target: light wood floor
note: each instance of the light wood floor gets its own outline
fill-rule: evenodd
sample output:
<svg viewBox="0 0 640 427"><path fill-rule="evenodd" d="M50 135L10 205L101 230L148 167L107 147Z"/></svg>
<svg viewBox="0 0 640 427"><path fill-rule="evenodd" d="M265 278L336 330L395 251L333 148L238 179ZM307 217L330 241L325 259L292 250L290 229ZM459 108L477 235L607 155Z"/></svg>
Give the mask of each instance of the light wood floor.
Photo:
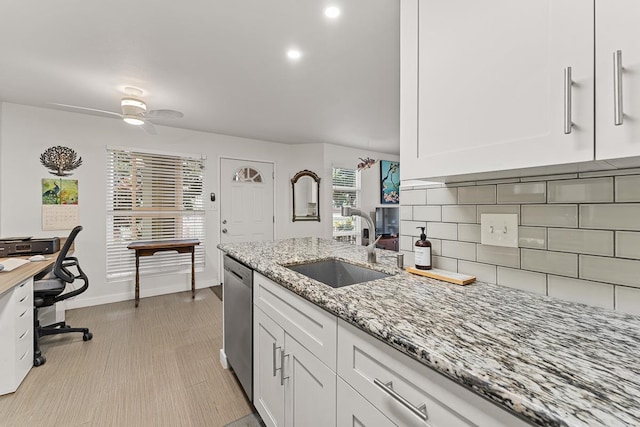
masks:
<svg viewBox="0 0 640 427"><path fill-rule="evenodd" d="M43 338L41 348L48 361L45 365L32 369L16 393L0 397L0 426L222 426L252 412L232 372L222 369L219 360L219 350L222 345L222 304L210 289L197 290L195 302L189 292L142 299L138 309L129 301L67 311L67 322L73 326L88 327L94 334L93 341L83 342L81 334Z"/></svg>

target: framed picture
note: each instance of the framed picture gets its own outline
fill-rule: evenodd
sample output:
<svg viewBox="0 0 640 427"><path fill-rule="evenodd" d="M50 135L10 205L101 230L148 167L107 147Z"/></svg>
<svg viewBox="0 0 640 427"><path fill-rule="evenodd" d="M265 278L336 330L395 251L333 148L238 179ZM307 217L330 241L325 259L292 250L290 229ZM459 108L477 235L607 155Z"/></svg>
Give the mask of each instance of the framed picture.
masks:
<svg viewBox="0 0 640 427"><path fill-rule="evenodd" d="M380 187L381 191L380 204L399 204L400 182L400 167L399 162L380 160Z"/></svg>

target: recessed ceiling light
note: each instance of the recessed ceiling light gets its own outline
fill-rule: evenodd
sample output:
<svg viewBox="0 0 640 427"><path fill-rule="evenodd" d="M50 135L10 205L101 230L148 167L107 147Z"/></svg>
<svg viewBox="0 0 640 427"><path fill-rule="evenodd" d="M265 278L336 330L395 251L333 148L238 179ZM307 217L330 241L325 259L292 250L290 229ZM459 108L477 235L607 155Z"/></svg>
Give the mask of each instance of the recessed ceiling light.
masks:
<svg viewBox="0 0 640 427"><path fill-rule="evenodd" d="M334 6L329 6L324 9L324 13L326 17L331 18L335 18L339 16L340 14L340 10L338 7Z"/></svg>
<svg viewBox="0 0 640 427"><path fill-rule="evenodd" d="M301 51L300 51L296 49L289 49L287 52L287 56L289 59L296 60L300 59L302 55Z"/></svg>

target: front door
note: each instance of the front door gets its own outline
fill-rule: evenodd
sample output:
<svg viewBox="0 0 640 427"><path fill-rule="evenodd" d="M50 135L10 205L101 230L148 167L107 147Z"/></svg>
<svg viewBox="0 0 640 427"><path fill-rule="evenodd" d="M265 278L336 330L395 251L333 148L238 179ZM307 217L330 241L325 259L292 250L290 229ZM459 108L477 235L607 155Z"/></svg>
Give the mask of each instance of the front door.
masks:
<svg viewBox="0 0 640 427"><path fill-rule="evenodd" d="M272 163L222 158L221 162L220 227L220 243L270 240L274 239L274 167Z"/></svg>

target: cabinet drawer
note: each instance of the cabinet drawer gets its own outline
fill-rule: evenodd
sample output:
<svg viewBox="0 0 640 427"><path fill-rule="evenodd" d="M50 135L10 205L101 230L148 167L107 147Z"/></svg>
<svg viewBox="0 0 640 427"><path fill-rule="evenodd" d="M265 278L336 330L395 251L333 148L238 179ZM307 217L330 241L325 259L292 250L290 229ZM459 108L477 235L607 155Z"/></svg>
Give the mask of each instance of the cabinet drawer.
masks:
<svg viewBox="0 0 640 427"><path fill-rule="evenodd" d="M512 427L529 425L520 419L443 376L426 366L387 345L340 319L338 331L338 374L365 398L392 421L399 425L440 427L469 426ZM424 404L428 420L421 419L419 409Z"/></svg>
<svg viewBox="0 0 640 427"><path fill-rule="evenodd" d="M32 279L28 279L15 287L13 290L12 301L14 304L19 305L26 304L27 306L32 305L29 301L32 301L33 288L32 283Z"/></svg>
<svg viewBox="0 0 640 427"><path fill-rule="evenodd" d="M15 381L16 387L20 384L33 365L33 332L29 331L16 345L15 366Z"/></svg>
<svg viewBox="0 0 640 427"><path fill-rule="evenodd" d="M332 315L258 273L254 273L254 304L262 310L285 330L290 335L331 369L335 371L336 367L336 350L337 320L336 316Z"/></svg>
<svg viewBox="0 0 640 427"><path fill-rule="evenodd" d="M368 427L392 427L397 426L387 418L342 379L338 377L337 384L337 427L357 427L361 426Z"/></svg>

